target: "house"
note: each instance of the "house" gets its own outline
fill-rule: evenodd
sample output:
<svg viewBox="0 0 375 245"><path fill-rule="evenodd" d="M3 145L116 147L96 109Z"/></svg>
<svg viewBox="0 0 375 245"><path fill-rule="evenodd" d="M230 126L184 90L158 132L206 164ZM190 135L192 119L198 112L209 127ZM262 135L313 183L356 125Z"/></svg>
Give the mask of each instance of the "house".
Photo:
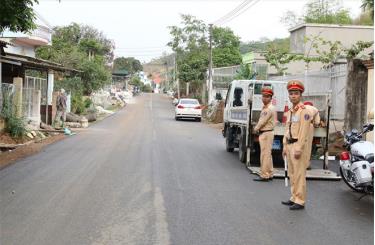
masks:
<svg viewBox="0 0 375 245"><path fill-rule="evenodd" d="M312 46L314 44L312 40L306 40L306 38L312 39L314 37L318 37L330 42L340 41L345 48L349 48L359 41L364 41L369 42L374 41L374 30L373 26L346 25L324 24L317 24L303 23L289 29L290 35L290 53L295 54L303 54L311 57L318 56L318 54ZM286 65L287 69L286 74L303 74L306 70L306 64L302 61L293 61ZM273 75L277 75L277 70L273 67L269 65L263 55L265 53L255 52L253 55L254 63L258 65L268 65L267 70L267 74L271 76ZM319 62L311 62L309 65L308 70L313 71L321 70L324 64ZM321 46L318 51L328 51L328 46ZM370 48L363 51L362 55L369 54L373 48Z"/></svg>
<svg viewBox="0 0 375 245"><path fill-rule="evenodd" d="M35 58L35 49L40 46L51 45L53 31L49 24L38 15L35 21L37 28L29 33L18 33L7 31L3 32L0 37L0 47L2 51L0 55L0 95L6 90L8 90L14 93L13 97L18 99L14 100L17 104L17 112L19 116L23 116L37 125L41 122L51 124L53 115L52 104L52 97L54 85L54 78L55 72L79 72L75 70L67 68L59 64L45 60ZM0 96L1 107L3 98Z"/></svg>

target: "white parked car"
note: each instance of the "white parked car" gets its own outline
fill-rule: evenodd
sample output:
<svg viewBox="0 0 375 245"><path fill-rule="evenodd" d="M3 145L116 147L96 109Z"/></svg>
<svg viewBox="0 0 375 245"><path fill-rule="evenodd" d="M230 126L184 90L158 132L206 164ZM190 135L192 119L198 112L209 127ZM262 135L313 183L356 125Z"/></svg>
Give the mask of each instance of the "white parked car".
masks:
<svg viewBox="0 0 375 245"><path fill-rule="evenodd" d="M198 121L201 121L202 113L202 107L197 99L193 99L183 98L182 100L181 98L175 108L175 119L178 120L182 118L192 118Z"/></svg>

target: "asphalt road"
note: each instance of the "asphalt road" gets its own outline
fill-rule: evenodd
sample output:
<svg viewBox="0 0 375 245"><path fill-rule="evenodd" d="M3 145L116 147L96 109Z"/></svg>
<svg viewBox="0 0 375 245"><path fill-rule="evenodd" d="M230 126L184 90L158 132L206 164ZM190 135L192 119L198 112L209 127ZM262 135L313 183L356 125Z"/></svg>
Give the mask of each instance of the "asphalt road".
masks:
<svg viewBox="0 0 375 245"><path fill-rule="evenodd" d="M230 244L370 244L374 244L373 197L365 197L358 202L360 195L349 190L343 182L308 181L308 197L306 209L302 211L291 211L279 202L289 198L289 190L281 179L268 183L259 183L252 181L253 177L239 161L236 153L226 153L223 140L218 130L203 123L174 120L173 108L169 99L162 95L146 94L135 98L136 103L128 105L125 109L82 132L47 147L40 153L19 161L0 171L0 245L47 245L122 244L159 244L163 245Z"/></svg>

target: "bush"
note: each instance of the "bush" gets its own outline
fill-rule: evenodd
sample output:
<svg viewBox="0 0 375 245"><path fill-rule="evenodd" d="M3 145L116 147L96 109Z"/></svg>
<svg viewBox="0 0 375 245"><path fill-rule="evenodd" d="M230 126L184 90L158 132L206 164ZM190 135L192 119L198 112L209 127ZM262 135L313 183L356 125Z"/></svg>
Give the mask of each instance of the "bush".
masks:
<svg viewBox="0 0 375 245"><path fill-rule="evenodd" d="M79 115L83 113L84 112L86 108L85 106L85 102L84 102L81 94L74 94L72 97L71 108L72 106L72 112Z"/></svg>
<svg viewBox="0 0 375 245"><path fill-rule="evenodd" d="M86 98L84 101L84 106L86 109L90 108L93 103L91 99L90 98Z"/></svg>
<svg viewBox="0 0 375 245"><path fill-rule="evenodd" d="M144 85L142 85L141 90L144 92L148 93L152 92L152 89L150 85L148 84Z"/></svg>
<svg viewBox="0 0 375 245"><path fill-rule="evenodd" d="M5 119L5 131L9 133L11 137L17 138L21 138L22 137L26 134L27 130L26 131L26 126L24 118L20 118L13 115Z"/></svg>
<svg viewBox="0 0 375 245"><path fill-rule="evenodd" d="M4 119L5 123L5 131L9 133L11 137L18 138L24 137L23 136L27 133L25 119L22 117L17 117L16 109L13 105L12 103L13 97L12 97L10 92L5 90L3 92L3 98L2 109L0 115Z"/></svg>

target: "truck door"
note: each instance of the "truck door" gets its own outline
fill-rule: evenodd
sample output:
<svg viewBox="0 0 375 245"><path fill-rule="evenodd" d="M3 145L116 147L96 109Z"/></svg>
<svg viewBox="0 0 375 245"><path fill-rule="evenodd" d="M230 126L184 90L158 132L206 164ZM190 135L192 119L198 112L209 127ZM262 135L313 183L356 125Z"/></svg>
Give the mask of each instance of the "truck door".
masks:
<svg viewBox="0 0 375 245"><path fill-rule="evenodd" d="M225 101L223 117L224 122L227 122L229 118L229 115L228 114L230 110L229 111L231 102L231 97L232 91L231 93L232 87L232 86L230 83L227 94Z"/></svg>

